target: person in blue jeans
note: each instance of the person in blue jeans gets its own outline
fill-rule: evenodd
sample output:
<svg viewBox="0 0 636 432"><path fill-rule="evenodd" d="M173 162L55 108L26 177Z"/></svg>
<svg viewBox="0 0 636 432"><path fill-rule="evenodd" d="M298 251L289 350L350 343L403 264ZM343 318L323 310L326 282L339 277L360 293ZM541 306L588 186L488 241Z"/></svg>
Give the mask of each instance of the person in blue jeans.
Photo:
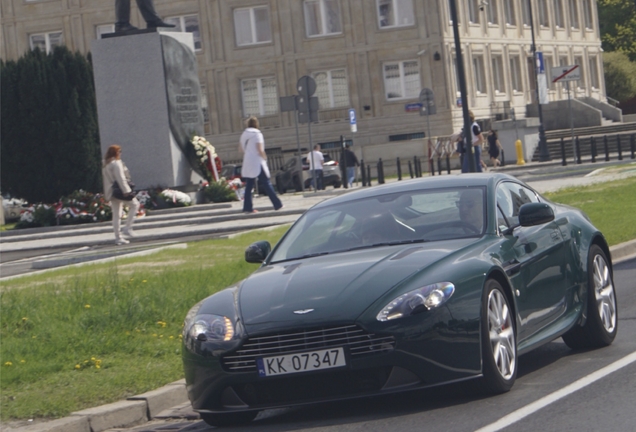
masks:
<svg viewBox="0 0 636 432"><path fill-rule="evenodd" d="M483 172L483 162L481 158L481 147L484 141L484 136L483 138L482 132L479 126L475 121L475 117L472 111L469 111L469 115L471 123L471 142L472 144L475 162L475 168L476 172ZM462 164L462 173L470 172L469 161L468 157L469 151L467 150L463 157Z"/></svg>
<svg viewBox="0 0 636 432"><path fill-rule="evenodd" d="M247 126L240 138L239 145L239 151L243 154L242 175L246 180L243 210L246 213L257 213L257 210L253 209L252 195L252 191L257 180L260 188L267 194L275 210L279 210L283 205L274 190L270 180L270 174L267 163L267 157L264 148L264 139L259 127L259 122L256 117L252 116L246 120Z"/></svg>
<svg viewBox="0 0 636 432"><path fill-rule="evenodd" d="M353 186L353 182L355 178L355 171L359 164L356 154L351 150L351 144L347 144L344 155L345 161L346 171L348 186L351 187Z"/></svg>

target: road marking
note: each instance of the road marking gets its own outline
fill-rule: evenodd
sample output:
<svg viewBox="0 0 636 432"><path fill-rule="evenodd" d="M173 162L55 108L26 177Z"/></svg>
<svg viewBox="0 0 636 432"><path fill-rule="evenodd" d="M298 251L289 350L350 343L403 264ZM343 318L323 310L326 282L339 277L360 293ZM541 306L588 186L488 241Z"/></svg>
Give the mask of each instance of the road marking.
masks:
<svg viewBox="0 0 636 432"><path fill-rule="evenodd" d="M636 361L636 351L611 364L599 370L580 379L569 385L538 400L503 417L497 421L481 428L474 432L495 432L513 424L543 408L579 390L612 373Z"/></svg>

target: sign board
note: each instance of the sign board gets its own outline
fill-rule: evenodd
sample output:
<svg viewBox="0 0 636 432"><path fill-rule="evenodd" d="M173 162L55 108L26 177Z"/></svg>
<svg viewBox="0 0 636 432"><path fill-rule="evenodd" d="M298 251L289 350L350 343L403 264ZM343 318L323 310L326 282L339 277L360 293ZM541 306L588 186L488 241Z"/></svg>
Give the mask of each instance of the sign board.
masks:
<svg viewBox="0 0 636 432"><path fill-rule="evenodd" d="M312 77L308 76L303 76L298 80L297 85L297 89L300 96L307 98L312 97L316 90L316 82Z"/></svg>
<svg viewBox="0 0 636 432"><path fill-rule="evenodd" d="M350 122L351 132L357 132L357 124L356 113L355 109L351 108L350 110L349 108L349 118Z"/></svg>
<svg viewBox="0 0 636 432"><path fill-rule="evenodd" d="M284 97L280 97L279 100L280 108L281 112L287 112L294 111L297 109L296 100L297 96L288 96Z"/></svg>
<svg viewBox="0 0 636 432"><path fill-rule="evenodd" d="M566 66L562 66L556 67L551 68L551 77L553 83L560 82L571 81L575 81L580 80L581 74L579 65L570 65Z"/></svg>
<svg viewBox="0 0 636 432"><path fill-rule="evenodd" d="M409 104L405 104L405 111L408 112L417 112L424 108L422 103L411 103Z"/></svg>
<svg viewBox="0 0 636 432"><path fill-rule="evenodd" d="M537 74L545 74L545 66L543 54L542 52L537 51L536 54L536 70Z"/></svg>

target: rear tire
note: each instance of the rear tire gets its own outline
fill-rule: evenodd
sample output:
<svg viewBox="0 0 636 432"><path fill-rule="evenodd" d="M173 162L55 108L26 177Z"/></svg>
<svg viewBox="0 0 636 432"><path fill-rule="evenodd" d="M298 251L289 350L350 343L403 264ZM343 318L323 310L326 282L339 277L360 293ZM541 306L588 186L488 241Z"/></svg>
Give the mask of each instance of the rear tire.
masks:
<svg viewBox="0 0 636 432"><path fill-rule="evenodd" d="M200 417L207 424L214 427L227 426L247 423L252 421L257 415L259 411L246 411L248 412L224 413L215 414L207 413L200 413Z"/></svg>
<svg viewBox="0 0 636 432"><path fill-rule="evenodd" d="M618 320L616 295L613 283L613 275L606 256L602 249L597 245L591 245L588 255L588 279L587 302L587 318L584 325L575 327L562 336L565 343L573 350L604 347L610 345L616 337Z"/></svg>
<svg viewBox="0 0 636 432"><path fill-rule="evenodd" d="M508 299L504 290L500 283L493 279L489 279L486 283L482 300L481 331L482 354L483 390L490 394L497 394L507 392L512 388L516 379L518 366L517 357L516 334L514 315Z"/></svg>

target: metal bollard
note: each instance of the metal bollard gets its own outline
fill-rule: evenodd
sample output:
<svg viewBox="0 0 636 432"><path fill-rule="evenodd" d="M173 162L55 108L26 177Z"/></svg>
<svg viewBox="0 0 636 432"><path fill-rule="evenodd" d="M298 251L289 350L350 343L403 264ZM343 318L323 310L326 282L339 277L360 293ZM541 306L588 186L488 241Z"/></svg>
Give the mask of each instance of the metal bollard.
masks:
<svg viewBox="0 0 636 432"><path fill-rule="evenodd" d="M502 167L506 165L505 160L505 154L503 148L501 150L501 165L499 166L503 166Z"/></svg>
<svg viewBox="0 0 636 432"><path fill-rule="evenodd" d="M378 182L378 184L383 184L385 183L384 179L383 164L382 159L380 158L377 164Z"/></svg>
<svg viewBox="0 0 636 432"><path fill-rule="evenodd" d="M580 143L578 135L575 140L576 161L577 164L581 164L582 162L581 160Z"/></svg>
<svg viewBox="0 0 636 432"><path fill-rule="evenodd" d="M397 163L397 169L398 181L400 181L402 180L402 176L401 167L400 159L398 156L396 161Z"/></svg>
<svg viewBox="0 0 636 432"><path fill-rule="evenodd" d="M360 162L361 179L362 187L365 187L367 182L366 170L365 169L364 160L361 159Z"/></svg>
<svg viewBox="0 0 636 432"><path fill-rule="evenodd" d="M414 174L412 165L410 159L408 162L408 168L411 180L413 177L414 179Z"/></svg>
<svg viewBox="0 0 636 432"><path fill-rule="evenodd" d="M561 147L562 162L562 166L567 166L567 163L565 151L565 144L563 136L560 143Z"/></svg>
<svg viewBox="0 0 636 432"><path fill-rule="evenodd" d="M371 169L370 165L367 165L367 186L372 186L371 179Z"/></svg>
<svg viewBox="0 0 636 432"><path fill-rule="evenodd" d="M617 134L617 140L618 156L618 160L623 160L621 144L621 139L620 135Z"/></svg>
<svg viewBox="0 0 636 432"><path fill-rule="evenodd" d="M434 160L429 158L429 174L432 176L436 175L435 174L435 169Z"/></svg>
<svg viewBox="0 0 636 432"><path fill-rule="evenodd" d="M591 138L591 162L594 163L596 162L596 147L595 138L593 135Z"/></svg>
<svg viewBox="0 0 636 432"><path fill-rule="evenodd" d="M604 141L605 157L605 161L609 161L610 160L609 156L609 152L607 135L604 135Z"/></svg>
<svg viewBox="0 0 636 432"><path fill-rule="evenodd" d="M421 178L423 175L422 169L421 160L420 158L416 157L416 173L417 177Z"/></svg>
<svg viewBox="0 0 636 432"><path fill-rule="evenodd" d="M451 174L450 160L450 156L448 153L446 156L446 161L447 173L450 174Z"/></svg>

